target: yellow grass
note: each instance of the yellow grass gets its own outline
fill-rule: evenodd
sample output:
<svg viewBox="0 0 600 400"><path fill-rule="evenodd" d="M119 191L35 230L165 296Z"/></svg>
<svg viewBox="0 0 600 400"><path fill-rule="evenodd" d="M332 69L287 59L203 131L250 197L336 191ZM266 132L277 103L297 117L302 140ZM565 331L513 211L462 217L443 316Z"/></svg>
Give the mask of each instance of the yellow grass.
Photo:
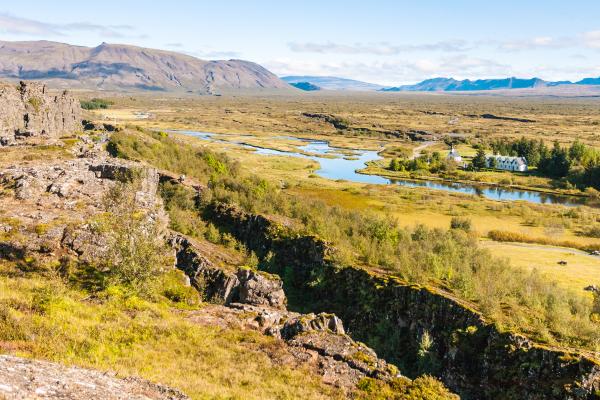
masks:
<svg viewBox="0 0 600 400"><path fill-rule="evenodd" d="M591 256L579 251L560 247L524 244L518 243L501 243L489 241L482 241L481 244L496 256L508 258L514 266L530 270L536 269L554 279L561 285L584 295L591 296L589 292L582 291L584 287L593 284L600 284L600 257ZM558 261L566 261L568 265L559 265Z"/></svg>

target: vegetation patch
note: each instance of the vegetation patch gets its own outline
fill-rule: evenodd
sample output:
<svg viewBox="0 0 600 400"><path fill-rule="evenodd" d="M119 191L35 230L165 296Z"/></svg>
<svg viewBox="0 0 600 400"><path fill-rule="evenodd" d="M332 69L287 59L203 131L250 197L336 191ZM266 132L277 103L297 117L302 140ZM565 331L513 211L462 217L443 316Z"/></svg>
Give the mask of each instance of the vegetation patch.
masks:
<svg viewBox="0 0 600 400"><path fill-rule="evenodd" d="M82 109L86 110L90 110L107 109L112 105L114 104L112 101L99 98L93 98L90 100L81 100L80 102Z"/></svg>

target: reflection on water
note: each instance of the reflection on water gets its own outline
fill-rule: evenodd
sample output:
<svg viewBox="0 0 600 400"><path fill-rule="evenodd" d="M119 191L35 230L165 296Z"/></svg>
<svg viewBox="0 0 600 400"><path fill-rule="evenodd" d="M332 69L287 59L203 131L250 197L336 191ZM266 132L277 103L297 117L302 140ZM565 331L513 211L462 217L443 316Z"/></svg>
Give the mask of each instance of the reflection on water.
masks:
<svg viewBox="0 0 600 400"><path fill-rule="evenodd" d="M234 142L222 139L225 135L205 132L187 131L173 131L209 141L234 144L242 147L254 149L257 154L268 155L290 156L309 159L319 162L321 168L315 172L320 176L334 180L345 180L355 182L373 184L396 184L408 187L422 187L430 189L469 194L495 200L512 201L524 201L543 204L559 204L573 206L585 204L586 199L573 196L562 196L531 191L511 189L493 186L477 185L426 180L390 179L375 175L360 174L355 171L364 168L367 162L380 159L376 151L355 149L349 150L330 146L326 141L308 139L289 136L275 136L273 140L299 141L298 152L284 151L260 147L241 142ZM352 159L343 158L351 153ZM253 136L251 135L235 135L239 136Z"/></svg>

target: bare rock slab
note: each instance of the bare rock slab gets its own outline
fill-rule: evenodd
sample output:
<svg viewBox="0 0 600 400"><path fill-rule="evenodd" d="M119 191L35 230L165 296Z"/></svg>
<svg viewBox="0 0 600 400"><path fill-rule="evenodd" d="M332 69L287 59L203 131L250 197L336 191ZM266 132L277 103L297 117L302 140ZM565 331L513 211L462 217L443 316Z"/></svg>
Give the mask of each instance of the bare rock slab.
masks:
<svg viewBox="0 0 600 400"><path fill-rule="evenodd" d="M109 400L188 400L187 396L175 389L136 378L118 378L111 374L79 368L65 366L51 362L30 360L11 356L0 356L0 399L13 400L44 400L48 399L65 400L79 400L84 399Z"/></svg>

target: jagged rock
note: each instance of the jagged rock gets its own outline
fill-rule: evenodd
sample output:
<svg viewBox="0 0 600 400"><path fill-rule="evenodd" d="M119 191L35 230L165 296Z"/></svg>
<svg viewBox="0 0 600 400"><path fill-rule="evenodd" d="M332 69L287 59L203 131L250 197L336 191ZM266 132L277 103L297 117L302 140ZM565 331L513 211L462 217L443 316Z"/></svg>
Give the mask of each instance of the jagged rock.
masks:
<svg viewBox="0 0 600 400"><path fill-rule="evenodd" d="M293 319L286 322L281 331L281 336L286 339L290 339L298 335L305 333L317 331L329 331L336 334L345 334L342 322L338 317L333 314L321 313L317 315L312 313L310 314L301 316Z"/></svg>
<svg viewBox="0 0 600 400"><path fill-rule="evenodd" d="M303 331L286 329L286 324L294 325L298 319L331 321L335 320L341 329L341 321L333 315L303 315L289 311L274 309L269 307L235 303L226 306L210 305L200 310L192 312L188 319L192 322L208 326L218 326L224 329L231 328L256 330L282 340L286 345L287 355L284 365L311 366L322 376L325 383L345 388L351 391L362 378L371 377L383 380L388 380L399 375L395 367L378 358L374 351L363 344L355 341L346 334L332 331L326 324L320 323L313 324L309 323L303 324Z"/></svg>
<svg viewBox="0 0 600 400"><path fill-rule="evenodd" d="M286 299L283 289L283 283L279 277L253 271L243 268L227 271L216 266L196 249L191 241L183 236L174 233L170 241L175 251L176 267L184 271L191 281L192 285L197 288L207 301L220 302L227 304L238 302L256 305L264 305L280 309L285 309Z"/></svg>
<svg viewBox="0 0 600 400"><path fill-rule="evenodd" d="M0 398L8 400L41 400L45 399L66 400L92 399L99 400L188 400L187 396L179 391L163 385L153 383L137 378L120 379L113 374L79 368L63 366L55 363L25 359L9 356L0 355Z"/></svg>
<svg viewBox="0 0 600 400"><path fill-rule="evenodd" d="M0 85L0 146L11 145L21 143L40 143L59 138L62 134L71 134L80 129L81 111L79 101L65 91L58 94L50 94L44 84L29 82L21 82L19 86L4 83Z"/></svg>
<svg viewBox="0 0 600 400"><path fill-rule="evenodd" d="M115 183L117 172L137 174L141 181L135 195L136 201L140 207L150 210L150 217L159 220L162 225L166 227L166 215L162 207L162 202L157 194L158 186L158 172L152 168L141 167L135 163L104 158L97 159L79 159L32 165L13 166L0 171L0 187L14 192L14 198L6 195L2 198L5 216L17 222L11 227L11 246L26 252L50 254L62 249L88 259L95 259L106 247L106 242L93 228L89 221L94 216L105 211L102 202L103 197Z"/></svg>
<svg viewBox="0 0 600 400"><path fill-rule="evenodd" d="M97 131L114 132L119 130L121 128L119 128L112 124L104 123L96 123L92 121L87 120L83 120L82 123L83 129L86 131Z"/></svg>
<svg viewBox="0 0 600 400"><path fill-rule="evenodd" d="M240 269L236 274L239 281L239 285L237 301L248 304L257 305L267 305L276 308L285 309L286 299L283 289L283 283L279 277L271 276L246 269Z"/></svg>

